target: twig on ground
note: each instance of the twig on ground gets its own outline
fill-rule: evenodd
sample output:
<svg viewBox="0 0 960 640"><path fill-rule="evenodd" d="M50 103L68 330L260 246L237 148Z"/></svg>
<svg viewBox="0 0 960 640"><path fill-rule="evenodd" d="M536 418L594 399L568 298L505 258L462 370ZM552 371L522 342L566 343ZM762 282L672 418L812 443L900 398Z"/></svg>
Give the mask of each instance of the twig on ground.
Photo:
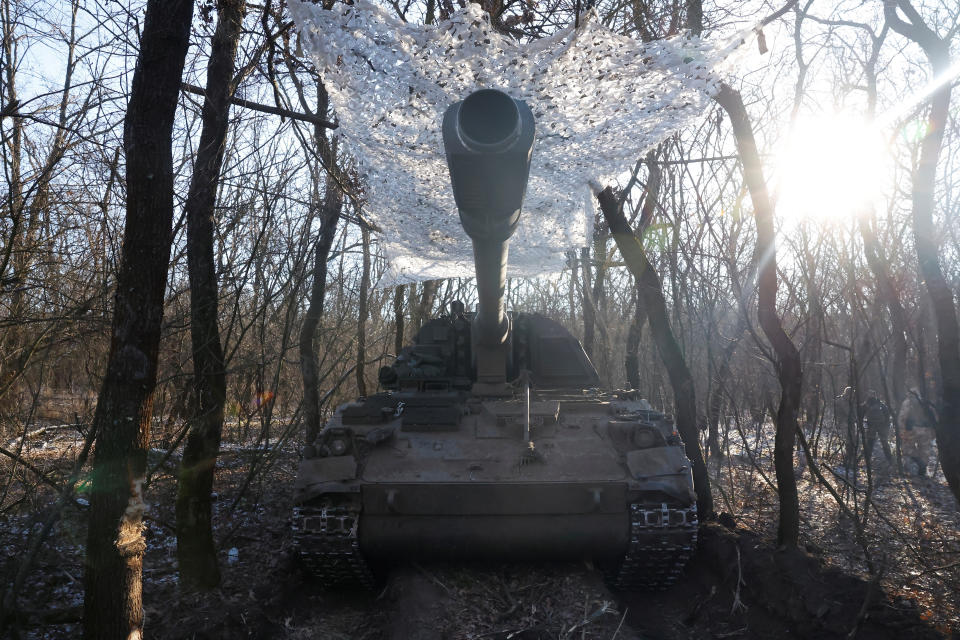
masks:
<svg viewBox="0 0 960 640"><path fill-rule="evenodd" d="M736 548L737 554L737 562L738 576L734 596L734 601L731 608L731 614L741 611L746 611L748 607L741 601L741 586L745 586L742 570L741 553L738 545Z"/></svg>
<svg viewBox="0 0 960 640"><path fill-rule="evenodd" d="M454 595L450 588L448 587L434 575L426 570L419 563L415 561L411 563L413 567L432 582L443 589L450 597Z"/></svg>
<svg viewBox="0 0 960 640"><path fill-rule="evenodd" d="M611 639L612 640L616 640L617 635L619 634L622 627L627 616L629 609L625 608L624 612L621 617L620 621Z"/></svg>

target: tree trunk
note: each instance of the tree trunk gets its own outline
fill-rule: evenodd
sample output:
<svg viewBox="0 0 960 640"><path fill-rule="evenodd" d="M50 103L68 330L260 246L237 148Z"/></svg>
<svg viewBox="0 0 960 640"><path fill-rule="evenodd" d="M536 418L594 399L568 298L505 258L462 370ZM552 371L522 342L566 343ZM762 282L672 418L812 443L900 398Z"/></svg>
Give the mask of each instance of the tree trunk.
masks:
<svg viewBox="0 0 960 640"><path fill-rule="evenodd" d="M421 283L421 290L419 298L414 298L411 311L411 324L415 334L429 318L431 312L435 301L438 287L440 280L427 280ZM411 285L410 290L412 295L416 292L416 287Z"/></svg>
<svg viewBox="0 0 960 640"><path fill-rule="evenodd" d="M404 313L403 309L404 285L398 285L395 287L393 304L395 323L394 355L398 355L404 346Z"/></svg>
<svg viewBox="0 0 960 640"><path fill-rule="evenodd" d="M634 313L628 331L626 342L625 368L628 385L631 389L639 390L640 384L639 350L643 325L646 316L639 292L639 285L635 280L633 293L634 299Z"/></svg>
<svg viewBox="0 0 960 640"><path fill-rule="evenodd" d="M572 327L576 326L577 319L576 314L576 306L575 301L576 297L577 265L577 251L574 249L566 252L567 265L570 270L570 276L567 289L567 303L569 315L569 326Z"/></svg>
<svg viewBox="0 0 960 640"><path fill-rule="evenodd" d="M359 396L366 396L367 392L365 376L366 345L366 325L368 317L368 296L370 280L371 257L370 238L370 230L361 222L360 226L362 241L362 270L358 298L357 352L356 369L356 379Z"/></svg>
<svg viewBox="0 0 960 640"><path fill-rule="evenodd" d="M643 326L646 316L642 299L639 293L639 283L634 279L634 291L635 305L632 321L628 331L625 360L627 380L632 388L639 389L640 385L639 362L639 349ZM657 162L657 151L649 151L644 159L648 169L648 177L644 192L643 202L639 214L639 220L636 224L636 235L642 238L653 220L662 177L662 171L660 166Z"/></svg>
<svg viewBox="0 0 960 640"><path fill-rule="evenodd" d="M823 341L822 328L826 325L820 283L817 273L818 261L804 234L801 244L802 258L805 264L805 284L807 313L810 320L803 344L802 360L806 372L805 389L801 402L803 406L803 427L812 430L820 423L820 408L823 402L822 384L823 378Z"/></svg>
<svg viewBox="0 0 960 640"><path fill-rule="evenodd" d="M305 445L313 445L320 430L319 363L314 341L316 332L323 313L327 274L327 261L334 239L342 205L343 194L331 178L326 183L326 191L321 208L321 226L315 249L313 276L309 306L305 315L300 337L299 349L301 373L304 387L303 406L305 426Z"/></svg>
<svg viewBox="0 0 960 640"><path fill-rule="evenodd" d="M220 575L213 536L211 496L223 425L226 396L226 373L218 323L218 304L219 296L214 251L214 225L216 193L222 167L229 119L230 98L236 89L233 79L237 46L242 23L245 0L219 0L218 5L218 23L213 37L207 71L207 87L202 112L202 127L193 174L186 201L188 274L190 282L191 332L193 359L193 380L197 401L197 409L188 434L180 469L176 505L177 554L181 583L187 588L212 589L220 583Z"/></svg>
<svg viewBox="0 0 960 640"><path fill-rule="evenodd" d="M606 383L609 387L613 383L610 379L608 351L609 347L606 322L607 298L606 294L608 253L607 244L609 233L598 220L594 228L594 239L593 243L594 263L593 282L591 296L591 300L593 307L593 320L595 329L600 341L596 345L592 358L594 362L604 366Z"/></svg>
<svg viewBox="0 0 960 640"><path fill-rule="evenodd" d="M127 215L116 290L110 352L92 427L97 431L85 565L84 637L90 640L126 640L143 636L142 561L145 545L142 518L146 506L142 494L150 427L170 248L173 201L172 130L193 13L193 0L149 0L124 126L124 145L126 156Z"/></svg>
<svg viewBox="0 0 960 640"><path fill-rule="evenodd" d="M593 245L596 264L592 294L592 298L601 322L607 307L606 283L608 255L607 244L609 236L608 232L604 229L595 226L595 232Z"/></svg>
<svg viewBox="0 0 960 640"><path fill-rule="evenodd" d="M607 187L597 195L603 215L620 252L637 283L638 294L646 311L652 335L657 345L660 356L667 369L674 395L676 411L676 426L684 442L687 457L691 460L699 515L704 519L712 517L714 512L709 477L699 443L699 435L696 422L696 403L694 382L671 328L660 279L649 261L641 244L630 227L611 188Z"/></svg>
<svg viewBox="0 0 960 640"><path fill-rule="evenodd" d="M726 382L730 376L730 364L733 355L744 333L745 329L742 321L738 321L736 334L730 340L722 352L719 366L716 371L708 404L708 445L711 453L719 459L724 456L719 441L719 424L721 416L722 401L726 391Z"/></svg>
<svg viewBox="0 0 960 640"><path fill-rule="evenodd" d="M580 251L581 281L581 304L583 316L584 333L582 342L584 350L589 357L593 359L594 351L596 320L596 311L592 294L592 273L590 253L589 247L583 247Z"/></svg>
<svg viewBox="0 0 960 640"><path fill-rule="evenodd" d="M777 276L773 205L769 197L751 125L739 92L724 84L715 99L730 116L736 142L754 209L757 231L755 254L758 265L758 318L763 332L772 345L776 358L775 365L781 388L780 404L777 413L774 458L780 505L778 532L778 544L790 547L797 546L799 534L799 503L793 465L793 452L801 394L802 369L799 352L781 325L776 309Z"/></svg>
<svg viewBox="0 0 960 640"><path fill-rule="evenodd" d="M937 326L938 356L941 371L943 403L936 426L936 437L939 449L941 467L956 499L960 502L960 332L952 290L944 275L939 262L939 243L934 221L936 171L950 106L951 82L945 82L931 95L929 116L918 162L913 174L913 224L916 248L920 269L930 297ZM943 78L950 67L949 45L930 30L910 3L905 0L896 3L885 0L885 16L892 29L920 45L929 60L934 78ZM903 22L896 13L898 5L907 15L910 22Z"/></svg>
<svg viewBox="0 0 960 640"><path fill-rule="evenodd" d="M328 271L327 262L334 240L343 204L343 193L338 182L331 173L337 170L337 144L328 142L325 129L319 125L314 126L313 141L320 150L327 172L323 197L320 207L320 231L315 247L314 264L309 306L305 315L299 338L299 349L301 376L303 383L303 410L305 430L304 445L312 447L320 430L321 425L319 383L319 363L315 343L315 336L323 313ZM329 99L323 84L318 80L316 85L317 97L317 115L322 116L328 112ZM318 187L313 196L319 200Z"/></svg>
<svg viewBox="0 0 960 640"><path fill-rule="evenodd" d="M868 264L877 281L879 296L889 311L891 320L894 345L894 361L892 373L892 390L891 407L899 407L906 396L905 379L908 349L906 335L908 331L907 315L902 305L897 287L890 274L886 257L881 255L881 249L877 239L866 218L861 216L858 221L860 231Z"/></svg>

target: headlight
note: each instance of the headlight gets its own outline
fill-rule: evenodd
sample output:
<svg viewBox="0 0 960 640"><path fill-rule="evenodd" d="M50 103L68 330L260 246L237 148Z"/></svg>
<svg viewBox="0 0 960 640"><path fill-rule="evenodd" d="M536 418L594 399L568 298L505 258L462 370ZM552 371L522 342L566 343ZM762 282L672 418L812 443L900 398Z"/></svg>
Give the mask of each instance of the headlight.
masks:
<svg viewBox="0 0 960 640"><path fill-rule="evenodd" d="M330 450L331 454L335 456L339 456L345 454L348 448L347 443L344 439L337 438L330 441L328 445Z"/></svg>

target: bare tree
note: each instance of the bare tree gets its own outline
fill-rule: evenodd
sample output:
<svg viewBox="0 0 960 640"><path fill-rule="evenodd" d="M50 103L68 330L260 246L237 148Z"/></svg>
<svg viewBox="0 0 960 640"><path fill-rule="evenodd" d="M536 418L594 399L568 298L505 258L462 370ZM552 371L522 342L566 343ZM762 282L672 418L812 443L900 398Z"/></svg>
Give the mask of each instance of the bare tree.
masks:
<svg viewBox="0 0 960 640"><path fill-rule="evenodd" d="M758 312L760 324L776 355L776 369L781 388L781 396L776 418L774 460L780 508L777 539L779 544L792 547L797 545L799 536L799 502L794 474L793 457L795 434L798 428L797 418L800 406L802 373L800 355L792 341L783 328L776 310L777 282L777 266L773 211L749 117L739 92L724 83L716 99L730 117L746 180L753 203L757 229L755 256L758 266Z"/></svg>
<svg viewBox="0 0 960 640"><path fill-rule="evenodd" d="M207 85L202 114L203 123L193 174L186 201L188 270L190 285L193 376L197 405L182 458L176 507L177 547L180 576L185 586L206 589L215 587L221 581L212 529L211 497L216 460L219 453L226 398L226 372L218 322L219 292L214 254L214 220L216 193L222 167L228 128L230 98L236 90L238 79L234 77L235 57L245 9L245 0L219 0L218 17L207 68Z"/></svg>
<svg viewBox="0 0 960 640"><path fill-rule="evenodd" d="M359 396L367 396L367 389L365 376L366 346L367 325L369 313L369 293L371 272L371 239L369 230L362 222L360 226L361 236L362 264L360 285L358 293L357 353L356 358L356 379Z"/></svg>
<svg viewBox="0 0 960 640"><path fill-rule="evenodd" d="M712 518L714 511L710 481L699 442L699 435L696 422L696 405L694 381L671 328L660 279L650 263L642 246L634 234L622 212L622 204L608 187L598 193L597 197L605 219L620 252L637 282L637 289L662 361L667 369L674 395L677 428L684 441L686 453L692 464L698 511L702 518Z"/></svg>
<svg viewBox="0 0 960 640"><path fill-rule="evenodd" d="M327 281L327 262L335 236L343 204L343 192L333 173L337 159L337 146L328 142L324 130L317 126L313 137L324 158L327 170L327 177L320 207L320 231L315 245L309 306L303 320L299 345L300 365L303 384L303 409L305 428L305 445L312 446L320 430L321 424L319 388L319 365L315 343L315 335L324 311ZM327 105L326 92L321 83L317 82L318 114L326 113ZM317 177L314 189L314 198L320 199Z"/></svg>
<svg viewBox="0 0 960 640"><path fill-rule="evenodd" d="M395 328L394 351L395 355L400 353L404 345L404 314L403 309L404 289L404 285L397 285L394 289L393 307L394 315Z"/></svg>
<svg viewBox="0 0 960 640"><path fill-rule="evenodd" d="M124 640L141 637L143 624L142 563L145 545L142 520L145 507L143 487L150 430L164 296L171 243L173 196L172 131L193 14L193 0L149 0L124 128L127 197L125 234L117 283L110 353L92 427L96 432L90 514L87 539L84 610L84 637L90 640Z"/></svg>
<svg viewBox="0 0 960 640"><path fill-rule="evenodd" d="M926 130L921 143L920 157L914 170L912 196L914 237L920 270L929 293L937 325L938 355L942 380L942 408L936 426L937 441L940 448L941 467L956 499L960 502L960 334L953 292L944 275L940 264L938 235L934 223L936 172L949 112L951 89L951 81L943 81L931 95ZM892 29L920 46L929 61L934 78L940 79L950 67L949 42L941 38L929 27L909 0L884 0L884 16ZM900 17L901 11L907 20Z"/></svg>

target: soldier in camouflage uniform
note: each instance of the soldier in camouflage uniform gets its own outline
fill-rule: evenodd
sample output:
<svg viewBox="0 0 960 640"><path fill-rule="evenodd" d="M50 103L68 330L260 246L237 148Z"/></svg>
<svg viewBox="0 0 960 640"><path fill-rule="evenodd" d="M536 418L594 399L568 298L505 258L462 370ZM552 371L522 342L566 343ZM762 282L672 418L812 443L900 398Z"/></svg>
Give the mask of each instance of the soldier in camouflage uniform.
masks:
<svg viewBox="0 0 960 640"><path fill-rule="evenodd" d="M865 456L871 456L875 444L878 439L888 462L892 462L892 453L889 442L892 413L887 405L879 399L874 391L870 392L869 398L858 406L854 405L856 393L853 387L846 387L842 393L835 398L836 421L839 428L845 430L845 465L849 468L854 464L860 438L858 421L862 420Z"/></svg>
<svg viewBox="0 0 960 640"><path fill-rule="evenodd" d="M885 457L888 463L892 461L892 453L889 442L891 417L891 412L888 406L871 391L871 396L861 406L861 415L863 416L866 439L866 446L865 451L868 456L872 455L875 441L879 439Z"/></svg>
<svg viewBox="0 0 960 640"><path fill-rule="evenodd" d="M932 443L935 435L934 428L936 417L932 408L929 403L923 400L916 389L911 389L901 406L898 416L897 427L904 459L913 461L917 464L919 476L926 476L927 466L931 455Z"/></svg>

